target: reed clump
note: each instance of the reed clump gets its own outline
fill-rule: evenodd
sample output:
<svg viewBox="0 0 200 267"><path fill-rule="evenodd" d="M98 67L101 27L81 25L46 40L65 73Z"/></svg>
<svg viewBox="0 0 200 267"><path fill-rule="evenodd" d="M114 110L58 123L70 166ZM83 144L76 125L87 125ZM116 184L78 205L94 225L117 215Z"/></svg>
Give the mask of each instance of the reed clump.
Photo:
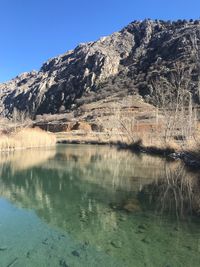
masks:
<svg viewBox="0 0 200 267"><path fill-rule="evenodd" d="M37 148L42 147L46 147L55 146L56 142L56 138L54 134L46 132L38 128L27 128L18 131L9 135L0 135L0 151L7 151L21 149Z"/></svg>

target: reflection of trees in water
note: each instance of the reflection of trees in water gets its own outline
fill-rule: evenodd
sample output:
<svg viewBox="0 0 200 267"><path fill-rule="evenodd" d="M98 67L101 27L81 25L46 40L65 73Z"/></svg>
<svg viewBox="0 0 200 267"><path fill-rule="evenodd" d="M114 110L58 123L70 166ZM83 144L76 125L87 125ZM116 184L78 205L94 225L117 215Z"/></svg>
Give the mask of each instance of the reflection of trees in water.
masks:
<svg viewBox="0 0 200 267"><path fill-rule="evenodd" d="M128 151L118 151L117 149L106 146L69 145L58 147L57 151L53 150L35 149L37 150L26 150L5 154L0 156L0 167L1 176L3 176L3 169L9 165L12 175L20 171L30 169L34 167L38 167L42 169L52 171L57 170L57 174L59 177L67 173L74 172L79 173L79 179L83 179L95 184L98 184L106 188L111 186L114 189L121 189L129 191L136 191L151 180L157 179L162 176L161 174L163 170L164 160L157 158L150 157L146 155L135 155Z"/></svg>
<svg viewBox="0 0 200 267"><path fill-rule="evenodd" d="M143 185L161 177L164 168L165 160L157 157L153 157L143 154L137 155L127 151L119 151L115 148L104 146L75 146L71 145L58 150L56 156L50 165L48 162L42 166L47 169L57 169L61 173L67 170L72 172L79 169L80 173L80 179L86 179L86 180L96 184L100 184L105 187L111 186L116 189L121 188L130 191L136 191L143 186Z"/></svg>
<svg viewBox="0 0 200 267"><path fill-rule="evenodd" d="M175 193L176 199L180 199L180 192L184 191L186 186L193 191L194 185L191 178L179 163L168 164L163 159L151 157L145 155L137 156L125 151L119 151L107 147L67 146L66 149L62 146L55 154L40 152L32 152L31 158L36 160L27 165L25 160L28 154L24 153L24 163L20 162L21 156L14 160L8 160L0 163L2 168L2 174L0 177L0 195L12 201L15 205L33 210L37 214L39 218L51 225L58 227L65 230L79 240L89 241L93 245L110 249L110 241L114 240L122 239L124 244L118 251L115 247L114 254L121 250L123 255L132 255L134 245L136 253L138 256L138 262L141 262L142 248L140 249L141 242L146 243L141 240L141 233L138 232L138 226L143 224L146 219L153 224L157 225L157 218L153 221L154 217L147 219L140 208L141 204L136 200L136 195L140 189L142 194L146 192L154 205L156 202L158 210L161 206L163 213L166 209L168 204L166 202L171 201L170 207L174 203L172 200ZM174 240L170 239L170 246L165 241L162 246L163 254L175 244ZM150 228L149 232L155 233L149 238L153 240L160 230L160 224L158 228ZM160 251L161 246L159 242L155 252L148 249L150 255L156 255L156 251ZM123 208L123 212L111 207L111 203L119 204L120 208ZM167 239L168 233L163 226L162 230L164 233L162 239ZM179 207L179 202L177 202L177 210ZM129 216L127 211L133 213ZM176 181L182 181L182 184ZM135 217L133 212L137 213ZM141 231L145 229L139 229Z"/></svg>
<svg viewBox="0 0 200 267"><path fill-rule="evenodd" d="M68 231L79 238L85 240L90 239L95 243L99 243L106 230L111 237L115 233L114 228L116 225L116 216L115 212L108 208L108 203L113 201L120 200L121 197L125 197L126 193L113 191L111 188L106 189L92 183L79 179L78 180L79 172L73 173L73 179L70 178L71 173L60 174L57 170L51 171L39 168L34 168L26 171L21 171L13 176L7 171L7 177L4 172L4 178L0 180L1 186L0 191L0 195L8 199L17 206L20 207L34 210L41 219L49 224Z"/></svg>
<svg viewBox="0 0 200 267"><path fill-rule="evenodd" d="M118 151L114 148L107 147L87 146L66 146L50 151L38 150L24 151L14 154L6 159L2 157L0 161L1 167L1 183L0 194L23 207L32 208L45 217L47 221L61 217L60 223L64 223L63 212L65 210L67 214L73 207L80 206L86 213L90 214L89 206L97 206L94 201L97 197L99 204L108 206L111 203L115 203L120 206L125 206L127 210L131 210L138 209L139 204L135 200L135 196L138 191L142 191L139 195L149 196L147 203L155 205L156 210L163 212L176 212L177 216L186 212L186 203L187 205L187 214L191 210L191 206L199 201L194 202L194 178L189 175L179 162L169 163L162 159L145 155L138 156L126 151ZM86 206L82 205L87 199L93 200Z"/></svg>
<svg viewBox="0 0 200 267"><path fill-rule="evenodd" d="M183 218L194 213L198 214L200 211L200 186L197 174L191 173L186 170L184 166L180 164L175 165L165 164L165 175L164 179L160 179L148 185L145 185L141 192L139 193L139 197L143 202L146 208L155 209L156 212L163 214L167 214L174 215L178 218Z"/></svg>
<svg viewBox="0 0 200 267"><path fill-rule="evenodd" d="M0 181L1 185L0 190L0 194L20 206L33 209L42 217L47 221L56 220L61 224L70 224L70 218L67 223L65 220L66 214L68 214L78 206L87 214L91 214L89 206L93 208L97 213L99 205L107 206L111 203L125 203L125 206L132 209L137 204L134 200L135 195L144 185L162 177L165 164L163 159L151 157L144 155L138 156L126 151L118 151L114 148L93 146L72 146L60 147L56 151L33 150L16 153L4 160L0 161L2 167ZM88 199L92 200L85 206Z"/></svg>
<svg viewBox="0 0 200 267"><path fill-rule="evenodd" d="M136 204L134 199L137 192L141 190L144 192L146 188L152 191L152 195L155 196L155 191L159 188L157 196L161 190L165 191L165 183L161 181L164 177L168 182L168 186L165 193L162 192L163 196L162 203L162 210L166 209L166 201L172 202L171 196L167 201L171 191L175 193L175 199L179 198L174 187L176 179L172 179L173 175L177 177L176 169L179 163L169 164L164 160L160 158L143 155L136 155L126 151L117 151L116 149L105 146L73 146L59 147L57 151L53 150L38 150L22 151L1 159L1 183L0 194L19 204L28 208L33 208L45 214L46 217L53 212L59 213L63 208L63 202L69 210L71 205L75 204L78 205L85 196L91 195L98 198L100 202L108 201L108 204L113 202L120 206L122 202L129 210L135 208ZM151 183L155 186L146 186ZM172 188L172 180L174 185Z"/></svg>

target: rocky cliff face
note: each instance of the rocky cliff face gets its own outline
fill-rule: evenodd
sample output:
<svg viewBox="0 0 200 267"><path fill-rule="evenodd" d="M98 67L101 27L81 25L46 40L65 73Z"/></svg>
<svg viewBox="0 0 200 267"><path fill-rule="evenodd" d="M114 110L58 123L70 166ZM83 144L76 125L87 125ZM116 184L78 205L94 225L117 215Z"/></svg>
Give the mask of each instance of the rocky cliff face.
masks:
<svg viewBox="0 0 200 267"><path fill-rule="evenodd" d="M33 117L39 114L52 114L61 113L75 109L86 103L90 103L107 97L114 94L119 94L123 97L129 94L140 94L145 100L154 104L158 104L158 98L164 93L171 94L175 94L178 89L184 87L192 96L195 102L199 102L200 66L199 60L200 52L200 22L180 20L175 22L144 20L146 21L134 21L120 31L112 34L97 41L79 45L75 49L55 58L51 59L44 64L39 71L34 71L30 73L25 73L6 83L0 84L0 113L6 116L11 116L15 110L25 112Z"/></svg>

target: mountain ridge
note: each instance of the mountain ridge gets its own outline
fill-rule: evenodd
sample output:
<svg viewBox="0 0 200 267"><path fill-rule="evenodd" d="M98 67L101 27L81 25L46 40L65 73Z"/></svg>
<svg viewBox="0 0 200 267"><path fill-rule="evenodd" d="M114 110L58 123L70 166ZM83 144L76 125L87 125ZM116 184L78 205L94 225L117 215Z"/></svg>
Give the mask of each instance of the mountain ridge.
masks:
<svg viewBox="0 0 200 267"><path fill-rule="evenodd" d="M82 43L77 46L74 50L70 50L63 54L50 59L42 65L39 71L35 71L24 73L5 83L0 84L0 114L7 117L11 117L14 111L24 112L29 116L33 118L37 115L48 114L58 114L77 109L86 103L91 103L109 96L116 93L122 94L122 97L128 95L140 95L145 101L155 105L159 105L158 99L164 93L170 96L177 93L177 80L181 81L180 86L185 87L192 95L194 102L199 103L200 66L199 62L200 48L200 20L184 20L172 21L154 20L147 19L143 21L133 21L121 30L94 42ZM158 86L160 90L158 97Z"/></svg>

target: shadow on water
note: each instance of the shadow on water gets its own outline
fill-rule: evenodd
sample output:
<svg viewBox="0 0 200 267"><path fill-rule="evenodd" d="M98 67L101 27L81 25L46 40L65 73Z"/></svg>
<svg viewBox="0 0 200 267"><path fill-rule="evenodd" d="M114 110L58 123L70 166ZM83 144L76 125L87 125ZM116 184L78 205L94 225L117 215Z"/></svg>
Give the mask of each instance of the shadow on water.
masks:
<svg viewBox="0 0 200 267"><path fill-rule="evenodd" d="M0 160L1 169L0 184L0 195L11 202L16 207L34 211L39 219L46 223L52 230L56 229L70 235L77 242L88 244L98 252L102 252L101 258L108 256L112 259L116 260L114 264L104 262L104 266L117 266L116 261L121 266L152 266L200 266L196 263L200 261L200 239L199 220L192 215L199 213L200 203L199 184L197 175L187 172L179 162L170 163L160 158L143 155L135 155L127 151L121 151L105 146L68 145L66 146L59 146L54 150L33 150L21 151L10 154L2 154ZM83 261L80 265L72 266L88 266Z"/></svg>

